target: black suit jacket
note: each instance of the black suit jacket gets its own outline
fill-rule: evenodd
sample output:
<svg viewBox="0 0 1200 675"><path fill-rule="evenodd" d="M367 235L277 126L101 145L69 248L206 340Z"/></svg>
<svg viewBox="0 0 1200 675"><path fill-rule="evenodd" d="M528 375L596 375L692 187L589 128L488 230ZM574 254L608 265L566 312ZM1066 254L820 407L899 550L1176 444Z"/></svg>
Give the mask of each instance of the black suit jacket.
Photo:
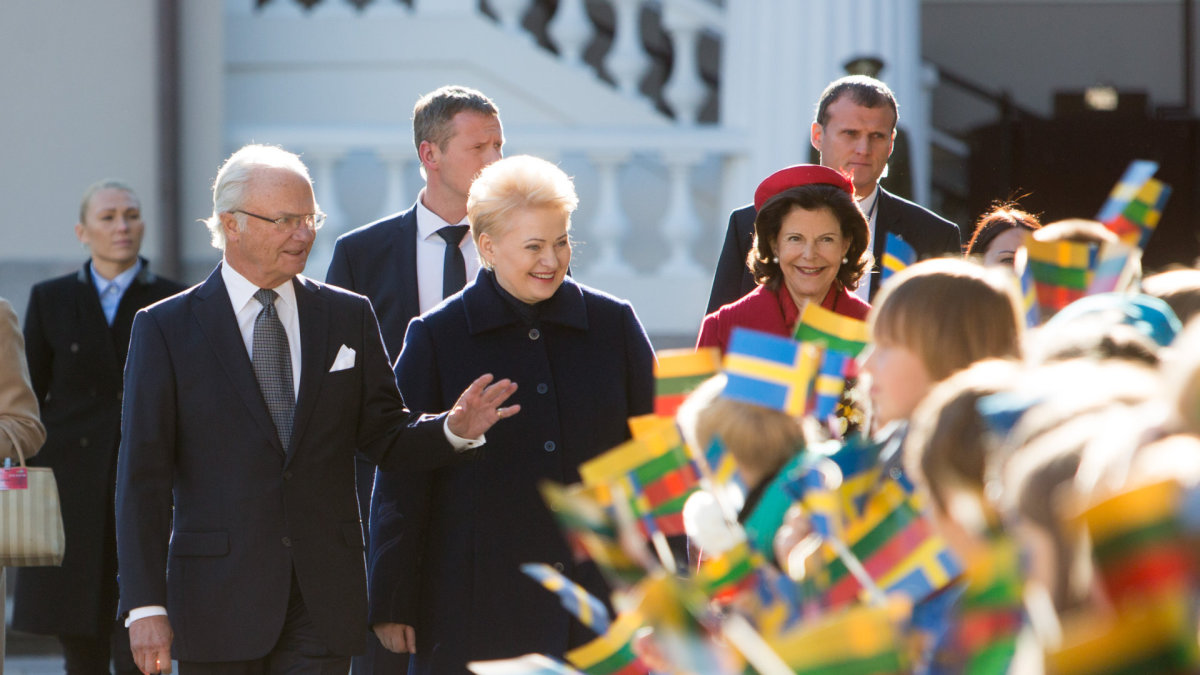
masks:
<svg viewBox="0 0 1200 675"><path fill-rule="evenodd" d="M317 635L337 655L362 652L367 629L363 544L354 489L354 450L392 468L430 469L458 458L442 432L444 417L424 418L404 409L370 303L361 296L302 278L294 279L301 335L301 372L291 447L282 447L261 394L218 267L203 284L140 312L134 322L125 382L125 402L117 479L117 529L121 584L120 613L146 605L166 605L175 634L174 657L191 661L242 660L264 657L280 635L294 573ZM329 372L342 346L355 350L354 366Z"/></svg>
<svg viewBox="0 0 1200 675"><path fill-rule="evenodd" d="M871 297L878 291L881 270L880 265L887 232L896 234L912 245L920 259L950 254L961 255L961 241L959 229L957 225L912 202L892 194L879 186L875 239L872 243L873 254L877 264L872 268ZM719 257L706 313L710 313L723 306L739 299L754 289L755 284L746 262L752 245L756 212L752 203L731 212L725 240Z"/></svg>
<svg viewBox="0 0 1200 675"><path fill-rule="evenodd" d="M325 282L366 296L371 302L378 318L389 358L394 361L402 348L406 328L411 319L420 314L416 260L416 243L417 233L416 204L408 210L363 226L341 236L337 239Z"/></svg>
<svg viewBox="0 0 1200 675"><path fill-rule="evenodd" d="M48 439L39 454L27 463L52 468L58 485L67 545L62 567L27 567L18 570L14 596L13 624L16 629L37 634L108 635L116 609L116 562L113 501L123 388L122 377L134 314L140 309L184 289L181 284L156 276L143 258L141 270L122 297L111 326L106 322L88 262L74 273L37 283L32 289L24 323L25 350Z"/></svg>

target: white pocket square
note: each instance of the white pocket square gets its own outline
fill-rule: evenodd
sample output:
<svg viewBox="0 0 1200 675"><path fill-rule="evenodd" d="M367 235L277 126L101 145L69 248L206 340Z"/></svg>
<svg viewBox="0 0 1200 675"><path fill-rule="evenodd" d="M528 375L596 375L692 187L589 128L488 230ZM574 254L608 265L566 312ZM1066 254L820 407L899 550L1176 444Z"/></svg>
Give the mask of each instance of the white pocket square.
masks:
<svg viewBox="0 0 1200 675"><path fill-rule="evenodd" d="M343 344L340 348L338 353L329 371L330 372L335 372L351 368L355 365L355 358L356 354L355 350Z"/></svg>

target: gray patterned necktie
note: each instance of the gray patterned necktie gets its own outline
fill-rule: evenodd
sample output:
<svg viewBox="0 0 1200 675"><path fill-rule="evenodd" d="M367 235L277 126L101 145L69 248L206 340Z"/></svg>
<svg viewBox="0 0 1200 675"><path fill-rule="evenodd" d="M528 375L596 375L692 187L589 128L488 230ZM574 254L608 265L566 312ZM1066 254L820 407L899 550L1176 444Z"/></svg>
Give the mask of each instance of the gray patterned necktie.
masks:
<svg viewBox="0 0 1200 675"><path fill-rule="evenodd" d="M259 289L253 297L264 306L254 321L252 350L253 369L284 450L288 449L292 432L295 401L289 343L275 306L276 292L269 289Z"/></svg>

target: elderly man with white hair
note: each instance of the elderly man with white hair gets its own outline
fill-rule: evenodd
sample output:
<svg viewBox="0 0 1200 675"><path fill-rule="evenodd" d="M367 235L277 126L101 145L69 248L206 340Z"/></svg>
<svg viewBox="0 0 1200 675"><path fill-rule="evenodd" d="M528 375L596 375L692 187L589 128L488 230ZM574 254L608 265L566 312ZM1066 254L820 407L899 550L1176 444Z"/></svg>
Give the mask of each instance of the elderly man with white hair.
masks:
<svg viewBox="0 0 1200 675"><path fill-rule="evenodd" d="M172 650L182 673L347 673L351 655L364 650L366 630L366 581L354 477L355 450L386 468L431 468L463 461L497 419L517 413L519 406L501 407L517 386L484 373L469 386L445 415L417 415L404 407L385 353L374 313L367 298L299 276L324 217L317 207L307 169L296 155L275 147L252 145L238 150L221 167L214 186L214 210L207 224L224 259L202 284L140 312L134 322L126 375L116 501L121 613L127 617L134 660L144 673L171 672Z"/></svg>

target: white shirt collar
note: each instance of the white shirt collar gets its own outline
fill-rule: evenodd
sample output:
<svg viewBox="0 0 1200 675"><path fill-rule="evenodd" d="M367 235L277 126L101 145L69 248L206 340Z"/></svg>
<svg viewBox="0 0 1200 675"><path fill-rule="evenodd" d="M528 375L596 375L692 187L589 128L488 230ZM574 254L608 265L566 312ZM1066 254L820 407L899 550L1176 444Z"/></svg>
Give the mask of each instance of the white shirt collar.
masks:
<svg viewBox="0 0 1200 675"><path fill-rule="evenodd" d="M446 226L457 224L468 225L468 220L465 215L458 223L449 223L426 207L422 202L425 192L423 188L418 196L416 204L416 213L417 221L418 239L423 240L435 235L437 231Z"/></svg>
<svg viewBox="0 0 1200 675"><path fill-rule="evenodd" d="M253 298L259 287L255 285L237 271L225 259L221 267L221 273L235 313L244 308ZM292 308L296 307L295 292L291 278L273 289L278 293L280 299Z"/></svg>

